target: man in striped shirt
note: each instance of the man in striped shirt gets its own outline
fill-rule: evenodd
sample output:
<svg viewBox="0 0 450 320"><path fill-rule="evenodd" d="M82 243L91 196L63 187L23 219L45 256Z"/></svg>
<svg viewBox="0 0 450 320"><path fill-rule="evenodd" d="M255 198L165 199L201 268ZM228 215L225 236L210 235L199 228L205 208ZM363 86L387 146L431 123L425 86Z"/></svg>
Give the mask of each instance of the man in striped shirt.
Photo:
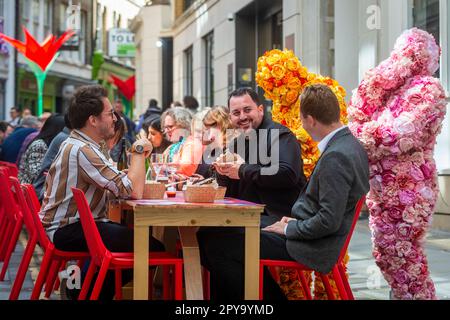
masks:
<svg viewBox="0 0 450 320"><path fill-rule="evenodd" d="M118 120L114 114L113 108L107 97L107 92L101 85L79 87L72 99L68 111L69 120L73 129L68 139L63 142L55 159L48 172L46 180L46 187L40 217L49 237L57 249L68 251L88 251L75 201L70 188L74 186L84 191L101 236L107 248L114 252L133 252L133 231L127 227L109 221L106 214L106 203L108 190L117 197L138 199L142 198L145 181L145 157L149 155L152 150L152 144L146 139L142 139L135 142L131 149L131 156L129 169L127 173L118 171L101 152L100 143L115 136L114 124ZM108 277L104 284L100 299L112 299L114 292L114 276L112 272ZM158 240L151 238L151 251L163 251L164 247ZM131 280L131 272L124 272L122 281Z"/></svg>

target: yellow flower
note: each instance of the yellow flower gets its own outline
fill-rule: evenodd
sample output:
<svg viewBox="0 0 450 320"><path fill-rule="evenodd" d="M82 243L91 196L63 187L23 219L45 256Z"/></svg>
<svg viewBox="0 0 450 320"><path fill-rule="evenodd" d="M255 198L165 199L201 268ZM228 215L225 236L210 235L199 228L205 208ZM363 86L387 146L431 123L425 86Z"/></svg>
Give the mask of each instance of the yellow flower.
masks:
<svg viewBox="0 0 450 320"><path fill-rule="evenodd" d="M280 80L285 76L286 70L282 65L278 64L277 64L273 66L272 69L271 73L273 77L277 80Z"/></svg>
<svg viewBox="0 0 450 320"><path fill-rule="evenodd" d="M299 79L295 77L292 77L289 81L287 85L288 88L296 91L299 92L301 88L301 83Z"/></svg>
<svg viewBox="0 0 450 320"><path fill-rule="evenodd" d="M286 103L286 105L290 106L290 105L294 104L297 100L299 96L298 91L294 90L290 90L285 94L284 99Z"/></svg>
<svg viewBox="0 0 450 320"><path fill-rule="evenodd" d="M291 58L286 61L286 65L287 69L291 71L295 71L300 68L300 63L297 58Z"/></svg>

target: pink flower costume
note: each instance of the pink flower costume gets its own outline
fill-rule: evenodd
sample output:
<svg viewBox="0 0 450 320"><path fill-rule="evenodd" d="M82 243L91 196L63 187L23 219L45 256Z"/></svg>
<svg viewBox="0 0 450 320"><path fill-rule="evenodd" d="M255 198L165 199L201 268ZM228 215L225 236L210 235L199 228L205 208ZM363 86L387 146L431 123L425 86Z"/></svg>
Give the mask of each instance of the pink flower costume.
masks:
<svg viewBox="0 0 450 320"><path fill-rule="evenodd" d="M367 203L370 213L370 225L373 243L373 255L385 278L392 288L395 297L399 299L435 299L435 288L430 276L423 246L427 230L430 224L438 193L436 166L433 157L434 147L444 119L446 107L445 92L438 79L432 76L439 67L440 49L432 35L416 28L404 32L399 38L390 57L375 68L369 71L353 96L348 110L351 130L368 151L371 172L370 181L371 188L367 198Z"/></svg>

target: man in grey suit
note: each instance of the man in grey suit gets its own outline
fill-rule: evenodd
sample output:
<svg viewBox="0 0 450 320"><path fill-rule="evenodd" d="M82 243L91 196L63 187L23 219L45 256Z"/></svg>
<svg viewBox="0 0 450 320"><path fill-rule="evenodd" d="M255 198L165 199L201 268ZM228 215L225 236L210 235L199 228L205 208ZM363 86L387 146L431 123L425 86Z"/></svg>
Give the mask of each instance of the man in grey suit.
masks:
<svg viewBox="0 0 450 320"><path fill-rule="evenodd" d="M304 128L314 140L320 141L319 148L322 154L307 184L292 208L292 217L287 217L261 230L260 259L287 260L295 260L317 271L328 273L336 262L349 232L358 200L369 191L369 170L367 153L348 129L340 121L340 112L338 100L329 87L322 85L314 85L306 88L301 97L301 118ZM234 234L228 236L226 232L216 235L216 239L205 244L210 271L220 274L219 283L211 284L211 298L216 300L229 299L242 299L244 290L244 266L243 237L238 237ZM269 300L281 299L285 297L266 269L264 275L264 297Z"/></svg>

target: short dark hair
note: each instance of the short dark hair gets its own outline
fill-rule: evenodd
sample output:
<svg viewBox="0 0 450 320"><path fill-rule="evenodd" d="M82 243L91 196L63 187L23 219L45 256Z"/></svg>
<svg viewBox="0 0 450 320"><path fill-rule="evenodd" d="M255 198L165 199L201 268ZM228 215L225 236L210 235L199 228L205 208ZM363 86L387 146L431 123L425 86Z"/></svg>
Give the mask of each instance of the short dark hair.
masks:
<svg viewBox="0 0 450 320"><path fill-rule="evenodd" d="M339 122L340 116L340 109L338 100L335 94L327 85L315 84L305 88L300 98L300 109L303 117L310 115L319 122L325 125L330 125Z"/></svg>
<svg viewBox="0 0 450 320"><path fill-rule="evenodd" d="M245 95L249 95L253 101L257 106L260 106L261 104L259 97L256 91L251 88L247 87L242 87L244 88L239 88L234 90L230 95L228 99L228 104L227 102L228 109L230 106L230 102L231 98L236 97L241 97Z"/></svg>
<svg viewBox="0 0 450 320"><path fill-rule="evenodd" d="M9 124L8 122L4 121L0 121L0 131L5 132L7 131Z"/></svg>
<svg viewBox="0 0 450 320"><path fill-rule="evenodd" d="M184 107L190 110L195 111L199 106L199 104L196 98L192 96L185 96L183 99L183 101Z"/></svg>
<svg viewBox="0 0 450 320"><path fill-rule="evenodd" d="M161 133L162 133L160 117L154 118L148 117L150 118L145 119L143 124L142 127L147 134L148 132L148 131L150 127L156 130Z"/></svg>
<svg viewBox="0 0 450 320"><path fill-rule="evenodd" d="M68 113L70 122L74 130L75 129L79 129L84 127L86 123L90 116L99 116L103 111L104 106L102 99L108 96L107 90L103 86L99 85L88 85L86 86L82 86L76 90L76 91L70 102Z"/></svg>
<svg viewBox="0 0 450 320"><path fill-rule="evenodd" d="M20 108L18 107L13 107L9 109L11 110L10 111L14 110L15 111L19 113L21 112Z"/></svg>
<svg viewBox="0 0 450 320"><path fill-rule="evenodd" d="M150 99L149 102L149 107L156 106L158 105L158 103L156 99Z"/></svg>

